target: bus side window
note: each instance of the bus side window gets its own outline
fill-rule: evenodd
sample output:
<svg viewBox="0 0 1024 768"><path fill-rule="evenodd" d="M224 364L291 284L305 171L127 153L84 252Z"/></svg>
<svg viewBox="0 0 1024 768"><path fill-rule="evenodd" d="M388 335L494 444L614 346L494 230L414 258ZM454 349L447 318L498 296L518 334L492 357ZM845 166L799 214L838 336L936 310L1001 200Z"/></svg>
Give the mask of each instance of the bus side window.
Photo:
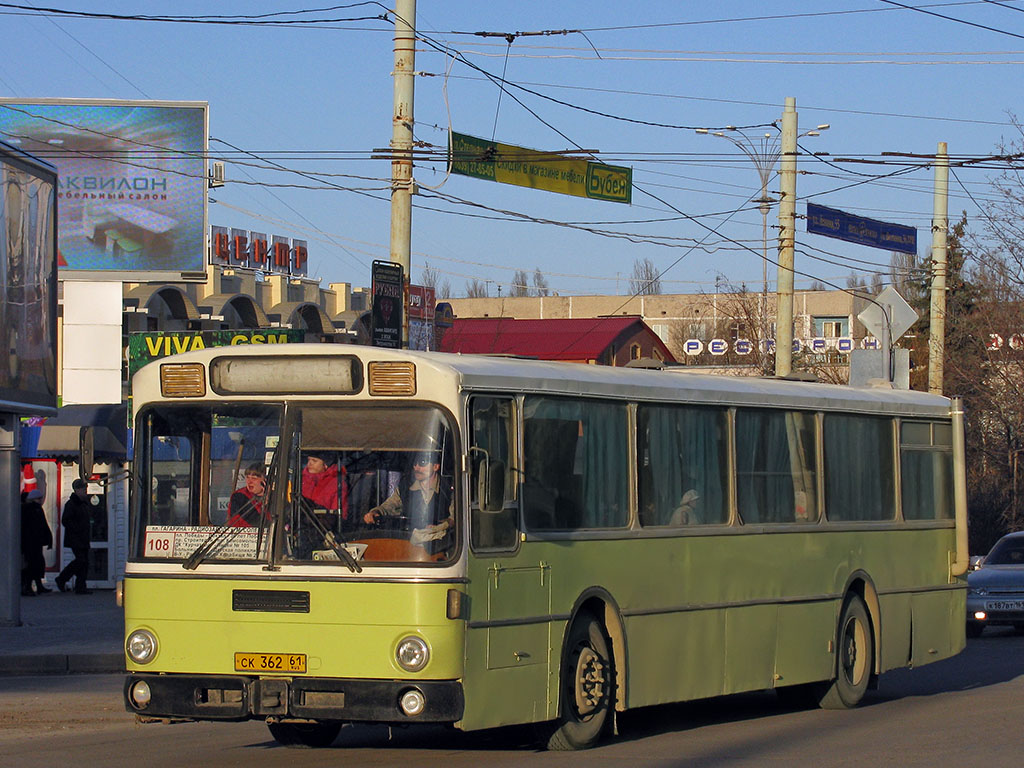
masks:
<svg viewBox="0 0 1024 768"><path fill-rule="evenodd" d="M510 550L516 547L519 532L514 451L515 450L513 404L509 398L473 397L470 406L470 422L472 431L470 451L471 544L474 550ZM503 489L503 503L496 501L494 493ZM491 502L481 497L490 488Z"/></svg>

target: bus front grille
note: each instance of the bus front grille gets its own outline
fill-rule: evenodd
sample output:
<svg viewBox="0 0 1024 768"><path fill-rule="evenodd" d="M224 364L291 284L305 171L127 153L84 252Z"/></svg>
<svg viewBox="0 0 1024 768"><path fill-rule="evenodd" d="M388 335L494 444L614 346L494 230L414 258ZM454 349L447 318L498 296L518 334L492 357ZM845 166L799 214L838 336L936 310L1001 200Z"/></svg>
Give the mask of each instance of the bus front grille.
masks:
<svg viewBox="0 0 1024 768"><path fill-rule="evenodd" d="M232 594L232 610L237 611L309 613L310 609L310 595L308 591L258 590L235 589Z"/></svg>

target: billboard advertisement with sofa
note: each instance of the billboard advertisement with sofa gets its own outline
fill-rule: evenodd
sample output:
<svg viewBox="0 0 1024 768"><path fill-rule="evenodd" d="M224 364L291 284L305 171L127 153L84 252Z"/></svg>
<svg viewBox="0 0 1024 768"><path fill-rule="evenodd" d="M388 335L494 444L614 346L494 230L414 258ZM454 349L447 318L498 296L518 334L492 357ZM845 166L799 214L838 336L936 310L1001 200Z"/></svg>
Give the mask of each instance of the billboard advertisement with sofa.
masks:
<svg viewBox="0 0 1024 768"><path fill-rule="evenodd" d="M118 273L154 272L159 273L200 272L204 270L207 173L207 104L203 102L104 101L98 100L28 100L0 99L0 139L56 165L59 178L58 263L62 272L94 272L108 280Z"/></svg>

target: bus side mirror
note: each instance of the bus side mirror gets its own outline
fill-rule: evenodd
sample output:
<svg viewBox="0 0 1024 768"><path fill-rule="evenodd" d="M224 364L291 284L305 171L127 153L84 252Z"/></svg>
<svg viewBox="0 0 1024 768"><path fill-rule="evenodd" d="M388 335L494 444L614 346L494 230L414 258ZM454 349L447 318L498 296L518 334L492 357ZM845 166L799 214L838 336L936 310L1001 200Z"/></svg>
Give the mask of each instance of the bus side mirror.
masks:
<svg viewBox="0 0 1024 768"><path fill-rule="evenodd" d="M485 462L483 470L480 474L484 481L479 498L482 511L492 513L501 512L504 507L505 490L504 486L505 474L505 467L503 462L496 460Z"/></svg>
<svg viewBox="0 0 1024 768"><path fill-rule="evenodd" d="M94 462L94 431L92 426L83 426L80 428L79 443L79 455L78 459L79 467L79 478L86 482L92 474Z"/></svg>

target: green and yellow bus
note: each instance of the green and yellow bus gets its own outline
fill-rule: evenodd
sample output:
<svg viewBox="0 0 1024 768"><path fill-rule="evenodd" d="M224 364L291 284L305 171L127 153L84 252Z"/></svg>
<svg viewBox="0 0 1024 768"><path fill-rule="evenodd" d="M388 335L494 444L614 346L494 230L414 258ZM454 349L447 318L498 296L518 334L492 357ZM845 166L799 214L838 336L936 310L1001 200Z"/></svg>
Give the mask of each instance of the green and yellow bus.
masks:
<svg viewBox="0 0 1024 768"><path fill-rule="evenodd" d="M133 377L135 454L129 554L123 588L126 630L125 707L143 720L264 720L279 743L327 746L345 723L448 724L467 731L519 723L550 724L549 748L576 749L592 745L612 728L616 711L766 688L829 708L853 708L884 671L952 657L965 645L966 496L960 402L918 392L700 375L673 368L637 369L329 345L290 345L285 348L222 348L193 352L150 364Z"/></svg>

